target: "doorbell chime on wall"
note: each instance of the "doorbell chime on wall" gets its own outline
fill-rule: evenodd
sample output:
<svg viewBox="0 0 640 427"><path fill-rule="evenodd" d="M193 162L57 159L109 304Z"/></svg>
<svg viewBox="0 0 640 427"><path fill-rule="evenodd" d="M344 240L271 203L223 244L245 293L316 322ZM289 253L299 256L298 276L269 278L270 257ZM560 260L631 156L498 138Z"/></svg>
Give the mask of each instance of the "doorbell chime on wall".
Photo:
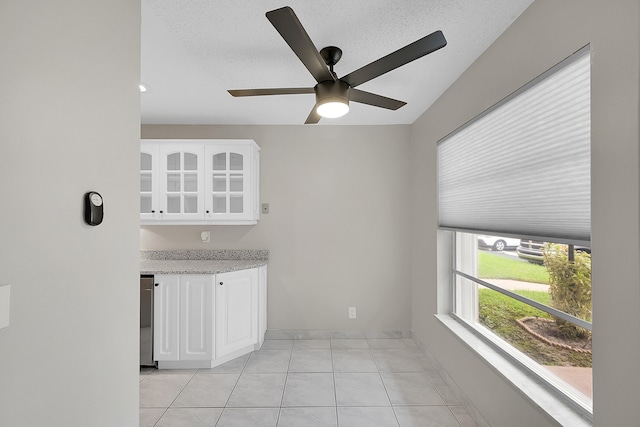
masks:
<svg viewBox="0 0 640 427"><path fill-rule="evenodd" d="M102 197L99 193L91 191L85 194L84 213L84 218L86 223L92 226L96 226L100 224L103 219L103 201Z"/></svg>

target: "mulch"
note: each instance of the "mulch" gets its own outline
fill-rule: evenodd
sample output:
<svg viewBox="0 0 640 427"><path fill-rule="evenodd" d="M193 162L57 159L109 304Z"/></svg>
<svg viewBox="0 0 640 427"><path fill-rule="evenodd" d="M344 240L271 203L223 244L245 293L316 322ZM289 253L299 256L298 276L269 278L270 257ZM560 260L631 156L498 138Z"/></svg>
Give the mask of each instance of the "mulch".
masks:
<svg viewBox="0 0 640 427"><path fill-rule="evenodd" d="M550 345L582 353L592 353L592 341L590 336L585 338L568 338L559 333L555 320L536 317L525 317L517 320L518 324L522 327L529 333L538 339Z"/></svg>

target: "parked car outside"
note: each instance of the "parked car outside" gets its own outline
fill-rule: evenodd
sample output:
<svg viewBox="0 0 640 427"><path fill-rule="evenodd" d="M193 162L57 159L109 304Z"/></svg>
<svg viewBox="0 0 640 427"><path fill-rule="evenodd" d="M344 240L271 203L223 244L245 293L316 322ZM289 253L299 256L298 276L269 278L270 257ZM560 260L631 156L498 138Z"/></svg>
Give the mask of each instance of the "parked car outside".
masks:
<svg viewBox="0 0 640 427"><path fill-rule="evenodd" d="M544 252L545 242L530 240L521 240L519 245L516 250L517 256L531 263L543 265L544 261L543 250Z"/></svg>
<svg viewBox="0 0 640 427"><path fill-rule="evenodd" d="M518 256L523 259L527 260L529 262L542 265L544 262L544 249L547 242L522 239L516 250ZM582 246L574 246L574 250L577 252L582 252L591 253L590 247Z"/></svg>
<svg viewBox="0 0 640 427"><path fill-rule="evenodd" d="M509 248L514 249L519 245L520 241L519 239L497 236L481 235L477 235L479 248L487 248L498 251L502 251Z"/></svg>

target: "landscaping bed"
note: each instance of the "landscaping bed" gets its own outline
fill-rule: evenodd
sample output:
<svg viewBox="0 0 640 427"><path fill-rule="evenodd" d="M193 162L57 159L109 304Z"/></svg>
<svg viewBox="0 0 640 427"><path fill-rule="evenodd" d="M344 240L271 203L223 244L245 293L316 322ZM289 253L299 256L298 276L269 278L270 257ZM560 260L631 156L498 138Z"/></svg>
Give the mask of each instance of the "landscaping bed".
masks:
<svg viewBox="0 0 640 427"><path fill-rule="evenodd" d="M478 290L479 310L479 322L487 328L542 365L558 366L591 367L590 337L567 339L557 332L553 318L546 313L490 289L482 288ZM549 283L549 276L544 266L536 265L513 260L490 253L479 252L479 276L485 280L494 279L507 279L537 283ZM525 290L512 291L540 303L551 306L549 292ZM534 322L530 319L541 319ZM524 328L523 324L529 327Z"/></svg>
<svg viewBox="0 0 640 427"><path fill-rule="evenodd" d="M551 316L526 304L520 302L494 291L487 289L481 289L478 296L479 300L479 319L480 323L521 351L542 365L586 367L592 367L590 353L577 352L573 350L552 345L537 338L519 325L518 320L527 317L539 317L551 320ZM532 291L515 291L528 297L536 296L540 299L548 298L548 293Z"/></svg>

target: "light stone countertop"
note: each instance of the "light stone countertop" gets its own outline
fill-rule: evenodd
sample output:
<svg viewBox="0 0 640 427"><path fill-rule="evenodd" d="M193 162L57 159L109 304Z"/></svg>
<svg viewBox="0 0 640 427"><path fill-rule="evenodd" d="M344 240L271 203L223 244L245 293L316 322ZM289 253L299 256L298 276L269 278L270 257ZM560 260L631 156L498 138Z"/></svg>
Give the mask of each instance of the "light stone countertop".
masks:
<svg viewBox="0 0 640 427"><path fill-rule="evenodd" d="M262 250L244 250L240 251L226 250L194 250L186 251L141 251L140 268L140 274L214 274L260 267L268 263L268 251Z"/></svg>

